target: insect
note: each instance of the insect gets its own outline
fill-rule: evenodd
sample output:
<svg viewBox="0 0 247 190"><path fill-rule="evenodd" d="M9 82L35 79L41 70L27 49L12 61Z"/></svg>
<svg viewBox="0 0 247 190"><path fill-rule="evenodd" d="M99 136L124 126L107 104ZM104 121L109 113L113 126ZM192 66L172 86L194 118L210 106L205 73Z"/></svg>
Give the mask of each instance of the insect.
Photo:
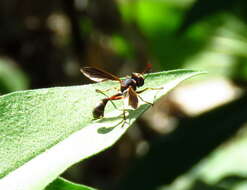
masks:
<svg viewBox="0 0 247 190"><path fill-rule="evenodd" d="M154 91L154 88L146 88L142 90L138 91L137 92L137 88L143 86L145 78L144 78L143 74L148 72L151 68L151 64L147 64L146 68L145 69L142 73L132 73L131 76L128 76L124 79L123 80L116 76L103 70L97 68L89 67L85 67L80 70L85 76L92 80L96 82L100 82L108 80L118 81L120 85L120 87L119 92L114 95L109 97L105 95L103 91L97 89L96 92L103 93L106 97L107 98L103 98L99 104L95 107L93 111L93 115L94 119L98 119L104 117L104 111L108 101L112 101L121 99L128 98L128 104L135 110L138 106L138 98L142 100L144 102L152 105L153 104L142 99L139 95L141 93L149 89L153 89ZM124 120L126 120L125 113L126 110L124 108L123 112Z"/></svg>

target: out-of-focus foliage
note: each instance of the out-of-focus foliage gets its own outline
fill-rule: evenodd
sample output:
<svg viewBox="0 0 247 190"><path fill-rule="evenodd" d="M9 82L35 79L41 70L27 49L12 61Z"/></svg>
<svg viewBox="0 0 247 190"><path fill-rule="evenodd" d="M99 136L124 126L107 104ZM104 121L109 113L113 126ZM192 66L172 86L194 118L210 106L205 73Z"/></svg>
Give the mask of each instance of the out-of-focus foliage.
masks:
<svg viewBox="0 0 247 190"><path fill-rule="evenodd" d="M197 117L190 119L182 119L179 124L177 129L167 136L158 138L151 143L149 152L137 161L118 189L138 188L147 189L157 188L163 184L169 184L177 177L189 169L202 159L214 149L238 131L246 122L247 100L246 95L236 101L211 111L211 112L203 114ZM247 155L244 151L242 155ZM246 160L246 157L240 159ZM145 180L145 184L141 182ZM144 171L150 171L148 173Z"/></svg>
<svg viewBox="0 0 247 190"><path fill-rule="evenodd" d="M247 159L246 150L247 143L246 136L246 129L246 128L242 131L228 143L222 145L212 153L205 159L198 164L191 170L184 175L175 180L172 185L160 188L160 190L166 190L170 189L177 190L195 190L199 189L212 190L217 189L228 190L226 189L238 190L245 189L247 184L247 178L246 157Z"/></svg>
<svg viewBox="0 0 247 190"><path fill-rule="evenodd" d="M57 178L55 181L50 184L49 185L49 186L44 189L47 190L69 190L67 189L72 190L96 190L96 189L86 186L73 183L69 181L62 178Z"/></svg>
<svg viewBox="0 0 247 190"><path fill-rule="evenodd" d="M247 55L246 51L247 45L247 27L245 21L235 15L231 12L227 13L224 9L234 3L223 3L217 2L217 8L214 1L204 1L201 4L196 2L194 7L192 1L167 1L145 0L143 1L128 2L123 1L121 8L124 17L127 22L134 23L138 26L140 31L145 37L153 56L154 60L158 62L161 67L168 69L181 67L190 68L198 67L208 69L213 75L225 75L245 79L246 75L246 65L243 60ZM212 8L212 11L206 10ZM191 11L189 6L192 6ZM193 23L186 23L189 21Z"/></svg>
<svg viewBox="0 0 247 190"><path fill-rule="evenodd" d="M28 87L28 80L26 75L22 72L18 66L8 59L0 58L0 94L2 94L14 91L27 89Z"/></svg>

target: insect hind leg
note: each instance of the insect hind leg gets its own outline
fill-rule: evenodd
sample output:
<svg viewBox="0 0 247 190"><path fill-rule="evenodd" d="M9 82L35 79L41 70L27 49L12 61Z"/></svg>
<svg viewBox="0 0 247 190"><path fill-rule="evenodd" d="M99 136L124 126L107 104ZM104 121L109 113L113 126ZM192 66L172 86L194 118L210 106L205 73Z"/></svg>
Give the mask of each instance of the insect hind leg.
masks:
<svg viewBox="0 0 247 190"><path fill-rule="evenodd" d="M106 97L111 103L114 107L115 109L119 110L116 105L117 104L113 103L113 100L118 100L116 99L112 99L113 95L112 97L110 97L104 93L104 91L97 89L96 88L96 92L99 93L100 93ZM121 93L114 95L115 96L119 95ZM108 91L108 90L107 89L107 91Z"/></svg>
<svg viewBox="0 0 247 190"><path fill-rule="evenodd" d="M107 95L102 91L98 89L96 89L96 92L99 93L103 94L106 98L101 101L105 100L110 101L114 107L115 109L119 110L113 101L114 100L124 99L125 98L122 93L119 93L114 95L110 97ZM127 122L127 118L126 114L127 110L125 108L124 106L124 109L120 110L123 111L122 116L122 120L112 127L116 127L121 124L121 128L122 127L129 122Z"/></svg>
<svg viewBox="0 0 247 190"><path fill-rule="evenodd" d="M99 90L96 90L96 91L101 93L105 95L107 97L103 99L102 99L100 103L95 107L92 113L93 113L93 118L95 119L99 119L103 117L104 117L105 108L109 100L113 105L115 107L118 111L118 109L114 103L111 101L114 100L122 99L123 97L121 93L118 93L110 97L109 97Z"/></svg>
<svg viewBox="0 0 247 190"><path fill-rule="evenodd" d="M116 127L120 125L121 123L121 128L126 124L130 124L127 122L127 118L126 114L127 110L125 109L123 109L122 117L121 121L114 125L113 127Z"/></svg>

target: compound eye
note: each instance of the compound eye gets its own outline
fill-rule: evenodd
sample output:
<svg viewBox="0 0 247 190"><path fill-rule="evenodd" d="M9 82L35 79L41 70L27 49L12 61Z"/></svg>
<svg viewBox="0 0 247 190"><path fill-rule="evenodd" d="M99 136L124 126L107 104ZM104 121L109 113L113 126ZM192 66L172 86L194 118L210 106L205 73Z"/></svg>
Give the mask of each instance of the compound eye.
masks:
<svg viewBox="0 0 247 190"><path fill-rule="evenodd" d="M145 85L144 84L144 78L141 76L139 76L134 79L135 80L138 87Z"/></svg>
<svg viewBox="0 0 247 190"><path fill-rule="evenodd" d="M132 73L132 79L134 79L135 80L138 87L145 85L144 84L144 79L142 75L138 73Z"/></svg>
<svg viewBox="0 0 247 190"><path fill-rule="evenodd" d="M144 84L144 80L141 76L140 78L138 78L137 82L138 86L143 86Z"/></svg>

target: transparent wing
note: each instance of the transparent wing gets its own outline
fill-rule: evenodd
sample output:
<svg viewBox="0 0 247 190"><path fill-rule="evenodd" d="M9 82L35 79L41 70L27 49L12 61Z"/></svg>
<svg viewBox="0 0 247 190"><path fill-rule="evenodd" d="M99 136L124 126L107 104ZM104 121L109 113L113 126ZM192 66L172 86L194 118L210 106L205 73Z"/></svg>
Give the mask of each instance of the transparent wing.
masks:
<svg viewBox="0 0 247 190"><path fill-rule="evenodd" d="M91 67L85 67L79 70L87 77L92 80L96 82L100 82L108 80L122 81L116 76L114 76L114 75L100 69Z"/></svg>
<svg viewBox="0 0 247 190"><path fill-rule="evenodd" d="M128 103L132 108L136 109L138 106L138 98L137 93L132 89L134 88L130 87L128 89L128 94L127 92L128 96Z"/></svg>

